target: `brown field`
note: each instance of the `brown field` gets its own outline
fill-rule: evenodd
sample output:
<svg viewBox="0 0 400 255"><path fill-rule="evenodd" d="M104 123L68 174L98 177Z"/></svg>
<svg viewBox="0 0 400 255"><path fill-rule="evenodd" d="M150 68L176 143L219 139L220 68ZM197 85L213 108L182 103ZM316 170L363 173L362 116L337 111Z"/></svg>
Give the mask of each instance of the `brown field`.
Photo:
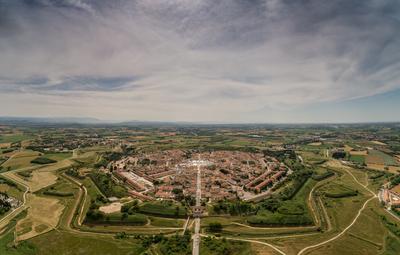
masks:
<svg viewBox="0 0 400 255"><path fill-rule="evenodd" d="M346 144L344 147L344 151L349 152L353 150L353 148Z"/></svg>
<svg viewBox="0 0 400 255"><path fill-rule="evenodd" d="M29 180L25 179L20 176L15 172L8 172L4 173L5 176L18 181L28 186L29 186L31 191L34 192L48 186L53 184L56 183L57 177L54 172L45 172L40 170L36 170L32 172L32 176Z"/></svg>
<svg viewBox="0 0 400 255"><path fill-rule="evenodd" d="M267 144L272 145L282 145L282 142L278 141L267 141Z"/></svg>
<svg viewBox="0 0 400 255"><path fill-rule="evenodd" d="M398 166L388 166L389 172L398 173L400 171L400 167Z"/></svg>
<svg viewBox="0 0 400 255"><path fill-rule="evenodd" d="M24 148L30 145L31 143L31 141L29 140L23 140L25 141L21 141L21 146Z"/></svg>
<svg viewBox="0 0 400 255"><path fill-rule="evenodd" d="M32 166L33 165L29 162L34 159L41 154L38 152L26 150L27 151L12 152L9 154L4 154L10 157L3 165L4 168L10 167L11 169L15 169Z"/></svg>
<svg viewBox="0 0 400 255"><path fill-rule="evenodd" d="M313 146L319 146L323 144L320 142L314 142L312 143L307 144Z"/></svg>
<svg viewBox="0 0 400 255"><path fill-rule="evenodd" d="M278 252L267 246L262 244L256 243L251 243L251 247L252 253L253 251L255 255L275 255L279 254Z"/></svg>
<svg viewBox="0 0 400 255"><path fill-rule="evenodd" d="M400 167L396 166L386 166L389 169L387 170L385 168L385 165L381 164L367 164L367 168L369 168L375 170L384 171L388 171L388 172L396 174L397 174L399 170L400 172Z"/></svg>
<svg viewBox="0 0 400 255"><path fill-rule="evenodd" d="M7 192L8 191L10 187L6 184L0 184L0 192Z"/></svg>
<svg viewBox="0 0 400 255"><path fill-rule="evenodd" d="M365 162L368 166L369 164L374 165L383 165L384 167L385 163L385 162L383 158L377 155L372 155L370 154L366 157Z"/></svg>
<svg viewBox="0 0 400 255"><path fill-rule="evenodd" d="M9 148L11 145L11 143L0 143L0 148Z"/></svg>
<svg viewBox="0 0 400 255"><path fill-rule="evenodd" d="M31 192L34 192L48 186L53 184L56 183L57 177L55 171L61 168L67 167L71 165L73 163L72 162L68 160L64 160L55 164L43 167L41 167L38 169L33 171L31 176L29 180L24 179L15 172L7 172L3 174L7 176L8 176L12 179L16 179L20 182L30 187Z"/></svg>
<svg viewBox="0 0 400 255"><path fill-rule="evenodd" d="M58 223L64 207L59 201L60 200L54 198L40 197L33 194L28 194L27 205L29 207L27 216L23 219L18 222L16 226L17 240L25 240L46 232L50 231L56 227Z"/></svg>
<svg viewBox="0 0 400 255"><path fill-rule="evenodd" d="M30 167L29 169L34 169L32 172L32 176L28 179L24 179L16 173L27 169L27 168L17 170L3 173L6 177L24 184L30 188L30 193L27 194L26 202L26 206L28 209L28 215L17 223L16 228L17 236L17 240L25 240L54 229L57 225L61 216L64 206L61 204L59 199L46 197L41 197L32 193L57 182L56 170L72 165L72 161L68 160L64 160L48 166Z"/></svg>
<svg viewBox="0 0 400 255"><path fill-rule="evenodd" d="M384 171L385 165L381 164L373 164L369 163L368 162L367 167L371 169Z"/></svg>
<svg viewBox="0 0 400 255"><path fill-rule="evenodd" d="M400 184L397 185L391 189L392 191L397 193L400 194Z"/></svg>
<svg viewBox="0 0 400 255"><path fill-rule="evenodd" d="M366 150L362 150L364 151L350 151L350 155L359 155L364 156L368 155L368 151Z"/></svg>

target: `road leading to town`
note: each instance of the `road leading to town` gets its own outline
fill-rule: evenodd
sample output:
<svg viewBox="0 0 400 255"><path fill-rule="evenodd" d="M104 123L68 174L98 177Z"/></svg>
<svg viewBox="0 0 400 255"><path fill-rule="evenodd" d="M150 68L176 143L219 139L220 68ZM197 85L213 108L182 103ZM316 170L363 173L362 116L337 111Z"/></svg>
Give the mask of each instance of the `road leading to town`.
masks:
<svg viewBox="0 0 400 255"><path fill-rule="evenodd" d="M196 216L195 221L195 233L193 237L193 250L192 254L195 255L199 255L200 237L200 233L199 235L200 229L200 218L197 214ZM197 167L197 180L196 199L196 207L200 207L201 205L201 171L200 164L198 164Z"/></svg>

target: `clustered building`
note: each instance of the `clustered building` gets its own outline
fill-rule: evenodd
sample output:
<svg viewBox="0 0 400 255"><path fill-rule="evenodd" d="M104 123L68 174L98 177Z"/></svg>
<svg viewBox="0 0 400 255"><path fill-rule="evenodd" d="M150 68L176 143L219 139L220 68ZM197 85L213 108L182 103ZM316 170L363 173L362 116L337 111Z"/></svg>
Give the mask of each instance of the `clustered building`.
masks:
<svg viewBox="0 0 400 255"><path fill-rule="evenodd" d="M188 196L195 197L196 191L196 176L197 168L192 162L200 159L207 163L202 169L202 198L211 201L240 198L268 190L281 180L289 173L289 169L282 163L273 157L265 156L261 153L252 153L237 151L231 151L195 152L175 149L150 153L143 153L139 155L129 156L111 163L111 168L114 176L131 188L131 195L141 199L177 199Z"/></svg>
<svg viewBox="0 0 400 255"><path fill-rule="evenodd" d="M400 194L394 190L384 188L380 190L379 195L379 199L385 204L388 209L399 208L400 208Z"/></svg>

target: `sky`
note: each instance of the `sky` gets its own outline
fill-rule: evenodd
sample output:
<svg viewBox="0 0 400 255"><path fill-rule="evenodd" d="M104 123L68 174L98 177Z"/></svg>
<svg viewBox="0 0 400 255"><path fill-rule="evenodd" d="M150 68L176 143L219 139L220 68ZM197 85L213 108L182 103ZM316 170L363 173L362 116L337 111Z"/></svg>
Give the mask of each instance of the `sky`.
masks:
<svg viewBox="0 0 400 255"><path fill-rule="evenodd" d="M348 122L400 121L400 0L218 0L0 0L0 116L51 117L92 117L104 120L122 121L131 120L250 123Z"/></svg>

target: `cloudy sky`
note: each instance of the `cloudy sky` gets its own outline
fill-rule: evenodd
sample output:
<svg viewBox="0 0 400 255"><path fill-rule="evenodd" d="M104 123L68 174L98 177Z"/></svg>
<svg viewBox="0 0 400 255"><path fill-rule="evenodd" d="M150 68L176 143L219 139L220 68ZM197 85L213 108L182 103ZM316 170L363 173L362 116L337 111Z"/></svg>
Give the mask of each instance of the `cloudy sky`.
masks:
<svg viewBox="0 0 400 255"><path fill-rule="evenodd" d="M218 0L0 0L0 116L27 116L92 117L109 120L208 121L215 122L328 122L400 121L400 1L396 0Z"/></svg>

